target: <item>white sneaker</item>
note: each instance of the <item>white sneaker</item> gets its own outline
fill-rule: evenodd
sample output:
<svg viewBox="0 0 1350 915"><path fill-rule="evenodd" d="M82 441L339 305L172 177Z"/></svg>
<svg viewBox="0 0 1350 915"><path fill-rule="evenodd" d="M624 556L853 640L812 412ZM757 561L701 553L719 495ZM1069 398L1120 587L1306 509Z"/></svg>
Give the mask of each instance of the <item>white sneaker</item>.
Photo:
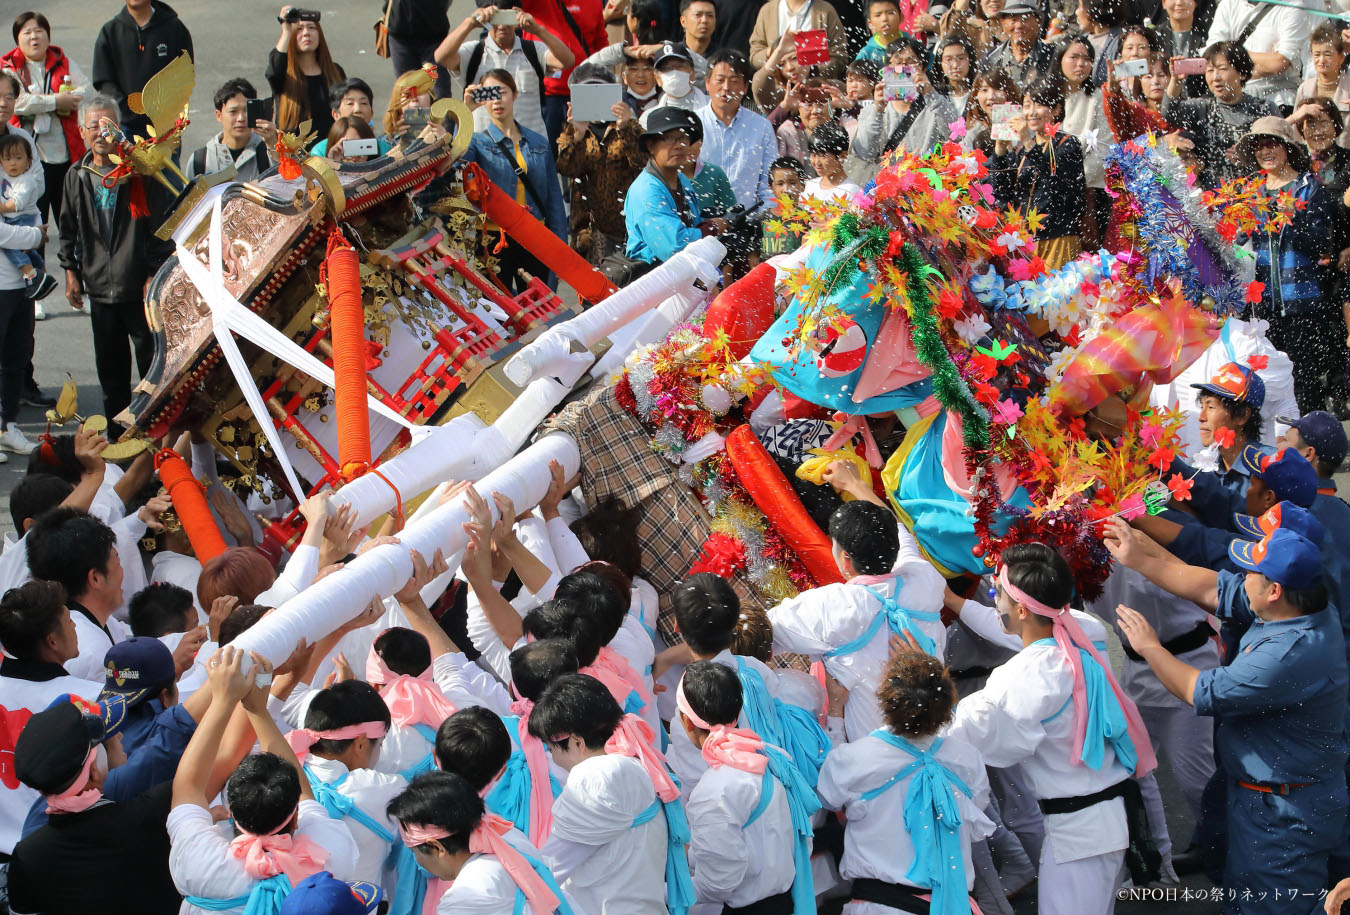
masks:
<svg viewBox="0 0 1350 915"><path fill-rule="evenodd" d="M9 459L7 455L0 451L0 464L7 463Z"/></svg>
<svg viewBox="0 0 1350 915"><path fill-rule="evenodd" d="M36 445L27 439L17 425L11 424L6 430L0 433L0 451L7 451L23 455L27 455L35 449Z"/></svg>
<svg viewBox="0 0 1350 915"><path fill-rule="evenodd" d="M35 320L40 321L46 320L48 316L41 302L35 302Z"/></svg>

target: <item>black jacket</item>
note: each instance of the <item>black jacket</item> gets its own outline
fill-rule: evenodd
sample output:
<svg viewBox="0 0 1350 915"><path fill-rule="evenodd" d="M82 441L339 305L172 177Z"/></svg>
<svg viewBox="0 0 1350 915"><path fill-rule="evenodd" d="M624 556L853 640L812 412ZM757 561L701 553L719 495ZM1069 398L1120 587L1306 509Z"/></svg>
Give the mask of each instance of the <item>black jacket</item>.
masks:
<svg viewBox="0 0 1350 915"><path fill-rule="evenodd" d="M448 34L449 26L447 15L449 0L393 0L389 5L388 28L391 35L405 42L421 45L439 43Z"/></svg>
<svg viewBox="0 0 1350 915"><path fill-rule="evenodd" d="M86 154L65 176L62 206L59 218L60 242L59 260L64 268L75 271L80 277L86 294L93 300L105 303L143 302L145 280L155 274L173 250L173 245L155 237L154 231L165 215L165 195L151 178L141 179L150 213L150 218L133 220L130 211L130 186L126 181L118 186L110 241L103 237L95 204L95 190L100 178L84 167L92 161L92 154Z"/></svg>
<svg viewBox="0 0 1350 915"><path fill-rule="evenodd" d="M125 7L102 26L95 40L91 80L96 90L119 101L124 126L134 126L133 121L144 123L144 118L133 115L126 103L127 95L140 92L151 77L185 51L192 55L193 48L190 34L173 9L159 0L154 0L150 19L144 28L139 27Z"/></svg>

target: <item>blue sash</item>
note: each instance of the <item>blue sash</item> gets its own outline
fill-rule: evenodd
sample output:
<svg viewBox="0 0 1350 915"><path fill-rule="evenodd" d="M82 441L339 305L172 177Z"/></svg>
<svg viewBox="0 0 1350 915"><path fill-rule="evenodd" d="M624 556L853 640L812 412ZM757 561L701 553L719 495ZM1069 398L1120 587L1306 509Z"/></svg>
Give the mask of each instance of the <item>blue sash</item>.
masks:
<svg viewBox="0 0 1350 915"><path fill-rule="evenodd" d="M411 849L404 845L401 839L359 807L352 798L339 792L337 788L346 781L350 773L345 773L332 783L322 781L306 765L303 770L309 782L316 801L321 804L333 819L349 819L365 827L386 843L390 843L390 854L384 865L395 870L397 891L389 915L416 915L420 913L427 888L426 874L418 867Z"/></svg>
<svg viewBox="0 0 1350 915"><path fill-rule="evenodd" d="M866 590L881 603L882 609L874 618L862 635L847 643L825 653L825 658L855 653L870 643L880 630L883 621L887 622L892 633L897 634L907 633L925 653L936 657L936 642L918 627L917 622L936 622L941 618L938 611L913 611L900 607L894 598L886 595L867 585L858 585Z"/></svg>
<svg viewBox="0 0 1350 915"><path fill-rule="evenodd" d="M966 883L962 841L960 834L961 818L956 799L957 789L970 798L972 791L960 778L934 757L944 739L938 738L927 752L887 729L878 729L870 735L901 749L916 759L877 788L862 794L862 800L872 800L912 774L903 809L904 826L915 849L915 857L904 878L930 890L932 915L969 915L971 909Z"/></svg>
<svg viewBox="0 0 1350 915"><path fill-rule="evenodd" d="M559 900L559 906L553 911L559 915L575 915L550 869L538 858L516 847L516 850L528 861L532 869L545 883L553 892ZM524 915L527 900L523 890L518 888L513 907L513 915Z"/></svg>
<svg viewBox="0 0 1350 915"><path fill-rule="evenodd" d="M412 727L433 747L421 761L398 773L409 781L421 774L436 771L437 767L434 755L434 749L437 730L426 724L417 724Z"/></svg>
<svg viewBox="0 0 1350 915"><path fill-rule="evenodd" d="M285 898L290 894L292 888L289 880L283 873L258 881L247 894L229 899L211 899L194 896L184 896L185 901L206 911L225 911L242 907L244 915L277 915Z"/></svg>
<svg viewBox="0 0 1350 915"><path fill-rule="evenodd" d="M512 753L498 781L485 800L486 807L492 812L511 822L517 828L529 836L533 774L530 770L520 743L520 716L501 716L512 740ZM551 794L556 799L561 792L561 787L550 770L548 775Z"/></svg>
<svg viewBox="0 0 1350 915"><path fill-rule="evenodd" d="M697 901L691 877L685 848L691 840L691 834L685 813L678 797L668 803L662 801L658 796L650 806L636 816L632 824L633 828L651 822L660 813L664 811L667 829L668 839L665 873L668 909L671 915L686 915Z"/></svg>
<svg viewBox="0 0 1350 915"><path fill-rule="evenodd" d="M790 754L800 773L814 789L817 781L819 770L832 746L830 739L813 716L806 710L782 701L771 695L761 674L740 657L736 657L736 671L742 687L744 717L746 726L760 736L765 743L785 749Z"/></svg>
<svg viewBox="0 0 1350 915"><path fill-rule="evenodd" d="M789 809L794 835L793 852L795 875L791 890L795 915L812 915L817 911L811 862L813 835L812 816L821 806L814 787L786 752L777 747L765 744L760 752L769 760L763 777L760 803L744 825L749 826L767 808L775 780L783 785Z"/></svg>
<svg viewBox="0 0 1350 915"><path fill-rule="evenodd" d="M1119 702L1111 688L1105 672L1085 649L1079 648L1086 694L1087 719L1080 758L1083 764L1095 770L1100 770L1104 762L1104 748L1109 742L1117 759L1132 774L1137 766L1137 751L1129 734L1127 720ZM1068 708L1072 701L1071 697L1059 711L1042 722L1047 723ZM1031 643L1057 645L1053 638L1044 638Z"/></svg>

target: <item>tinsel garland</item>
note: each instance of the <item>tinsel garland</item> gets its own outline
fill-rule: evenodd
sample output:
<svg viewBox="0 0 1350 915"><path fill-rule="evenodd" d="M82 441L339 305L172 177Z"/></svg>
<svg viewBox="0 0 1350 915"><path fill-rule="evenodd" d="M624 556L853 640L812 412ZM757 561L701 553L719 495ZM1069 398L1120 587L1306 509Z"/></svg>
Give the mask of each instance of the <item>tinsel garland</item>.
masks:
<svg viewBox="0 0 1350 915"><path fill-rule="evenodd" d="M968 463L989 451L990 443L987 415L975 402L949 355L940 333L927 283L929 276L941 276L923 258L916 246L906 241L900 253L901 266L907 277L906 292L910 307L911 339L919 359L931 372L934 394L943 407L961 416L963 437Z"/></svg>

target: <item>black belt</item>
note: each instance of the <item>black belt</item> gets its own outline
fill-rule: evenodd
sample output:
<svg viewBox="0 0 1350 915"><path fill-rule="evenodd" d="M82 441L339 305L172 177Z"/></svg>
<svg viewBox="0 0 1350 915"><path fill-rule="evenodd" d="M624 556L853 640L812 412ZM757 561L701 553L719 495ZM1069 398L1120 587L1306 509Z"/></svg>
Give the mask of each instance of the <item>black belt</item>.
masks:
<svg viewBox="0 0 1350 915"><path fill-rule="evenodd" d="M1200 648L1214 635L1214 631L1207 621L1202 620L1191 630L1161 644L1171 654L1175 656ZM1127 640L1122 639L1121 644L1127 657L1141 663L1144 659L1130 647Z"/></svg>
<svg viewBox="0 0 1350 915"><path fill-rule="evenodd" d="M794 905L791 892L787 891L741 907L734 907L724 904L721 915L793 915Z"/></svg>
<svg viewBox="0 0 1350 915"><path fill-rule="evenodd" d="M982 666L974 666L950 671L949 674L953 680L972 679L979 677L987 677L992 674L994 668Z"/></svg>
<svg viewBox="0 0 1350 915"><path fill-rule="evenodd" d="M1155 881L1160 875L1161 856L1154 844L1138 783L1132 778L1128 778L1093 794L1083 796L1040 799L1038 803L1043 815L1060 814L1076 812L1116 798L1124 799L1129 840L1125 855L1125 862L1137 887Z"/></svg>
<svg viewBox="0 0 1350 915"><path fill-rule="evenodd" d="M921 897L929 892L905 885L891 883L871 878L858 878L853 881L851 897L854 901L870 902L891 907L915 915L930 915L930 901Z"/></svg>

